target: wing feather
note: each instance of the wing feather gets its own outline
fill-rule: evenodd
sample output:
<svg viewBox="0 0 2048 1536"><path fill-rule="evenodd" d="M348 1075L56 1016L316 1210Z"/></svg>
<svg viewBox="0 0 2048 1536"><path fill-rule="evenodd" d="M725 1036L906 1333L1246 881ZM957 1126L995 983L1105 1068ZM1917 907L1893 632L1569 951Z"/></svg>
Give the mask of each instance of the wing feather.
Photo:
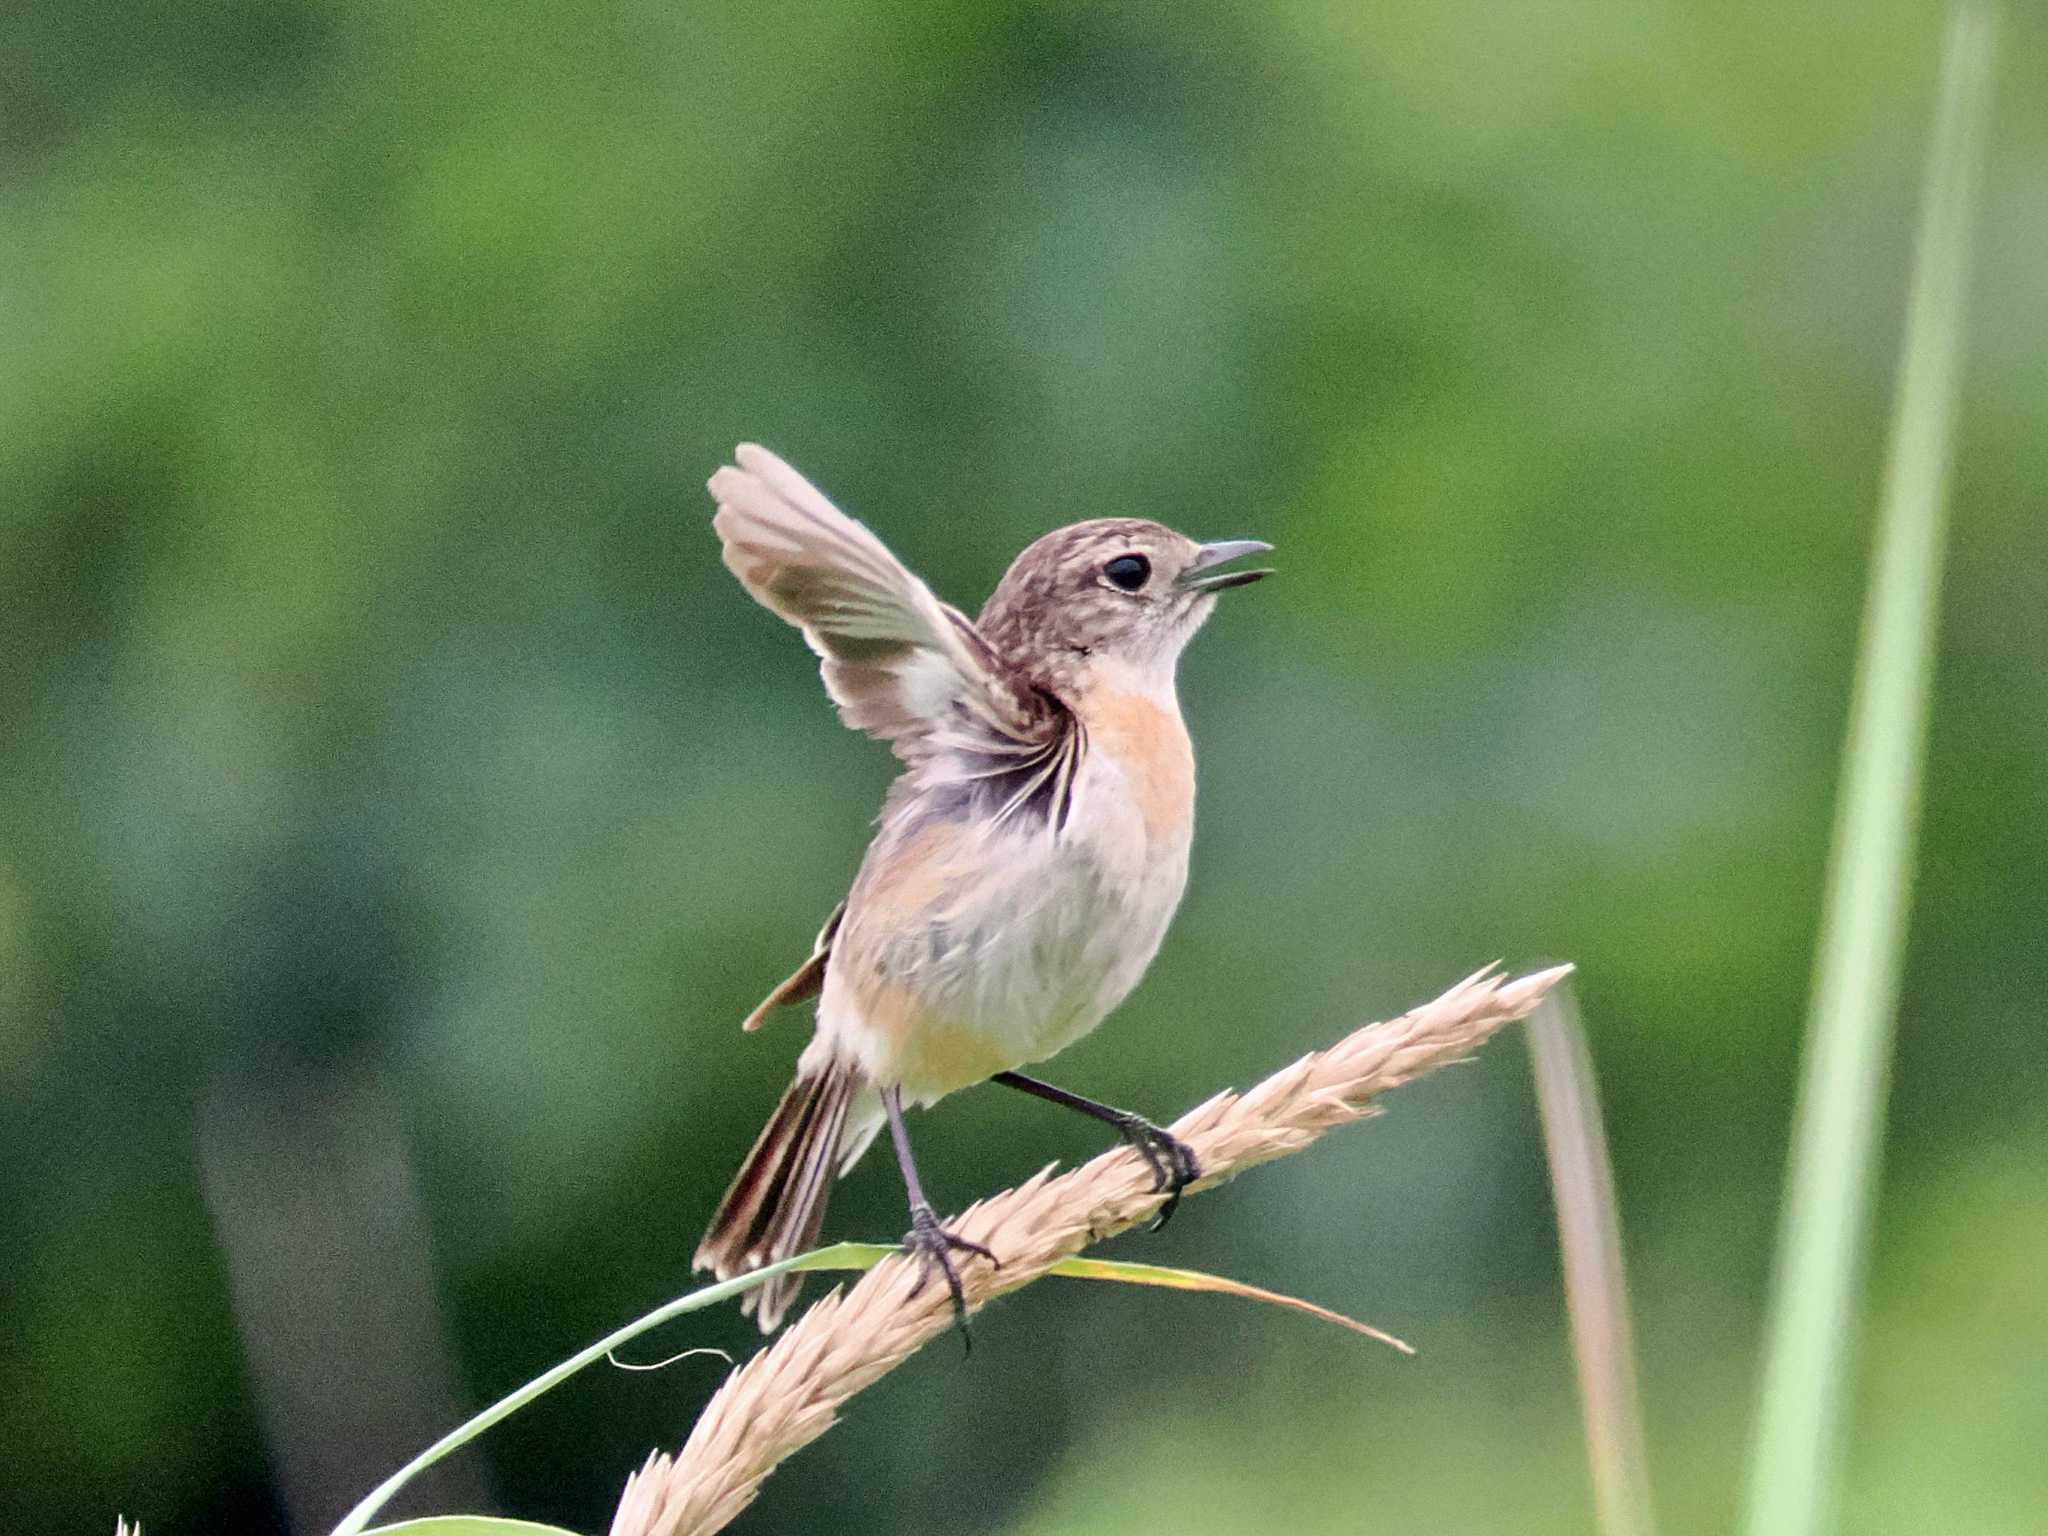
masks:
<svg viewBox="0 0 2048 1536"><path fill-rule="evenodd" d="M744 443L708 483L718 508L712 524L723 542L724 561L755 599L800 630L820 661L825 685L846 724L887 741L901 758L916 764L946 753L996 761L1040 754L1061 736L1066 711L1012 674L963 614L939 601L867 528L842 513L810 482L766 448Z"/></svg>
<svg viewBox="0 0 2048 1536"><path fill-rule="evenodd" d="M843 899L836 906L817 935L812 954L796 972L775 987L741 1024L746 1033L759 1029L777 1009L807 1000L820 994L836 934L848 904Z"/></svg>

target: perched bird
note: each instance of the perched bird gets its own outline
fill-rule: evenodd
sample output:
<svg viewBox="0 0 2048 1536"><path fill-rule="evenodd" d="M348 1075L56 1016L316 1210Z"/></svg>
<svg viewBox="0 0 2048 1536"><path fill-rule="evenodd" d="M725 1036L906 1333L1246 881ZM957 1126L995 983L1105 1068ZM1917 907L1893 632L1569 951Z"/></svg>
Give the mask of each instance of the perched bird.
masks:
<svg viewBox="0 0 2048 1536"><path fill-rule="evenodd" d="M1160 1222L1200 1171L1191 1149L1151 1122L1025 1076L1016 1069L1046 1059L1092 1029L1132 990L1158 949L1187 882L1195 765L1174 688L1177 657L1214 608L1215 595L1270 573L1225 565L1271 547L1250 539L1201 545L1153 521L1094 519L1047 533L1017 556L976 622L941 601L870 533L771 451L747 443L708 481L725 562L753 597L804 633L843 721L888 743L903 763L849 894L825 924L808 959L744 1021L753 1030L776 1008L817 996L816 1028L792 1081L719 1206L693 1261L723 1280L812 1247L832 1188L888 1125L908 1193L912 1223L905 1246L943 1274L963 1324L964 1300L952 1253L995 1254L944 1229L921 1188L902 1111L991 1080L1104 1120L1145 1156L1166 1199ZM792 1273L747 1294L764 1333L780 1325L802 1281Z"/></svg>

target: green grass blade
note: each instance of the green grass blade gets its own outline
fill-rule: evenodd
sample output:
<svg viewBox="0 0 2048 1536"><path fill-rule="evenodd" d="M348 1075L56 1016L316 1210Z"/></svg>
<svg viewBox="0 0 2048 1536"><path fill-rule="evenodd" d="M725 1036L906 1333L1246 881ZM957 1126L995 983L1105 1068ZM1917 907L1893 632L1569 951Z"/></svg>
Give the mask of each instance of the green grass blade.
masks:
<svg viewBox="0 0 2048 1536"><path fill-rule="evenodd" d="M867 1270L900 1249L894 1244L845 1243L831 1245L684 1295L619 1328L506 1395L427 1448L379 1485L345 1517L332 1536L468 1536L523 1530L541 1532L549 1528L471 1516L445 1516L370 1530L367 1522L411 1478L580 1371L613 1353L618 1347L672 1319L736 1297L775 1276L794 1271ZM1342 1326L1412 1355L1413 1350L1396 1338L1312 1303L1200 1272L1088 1258L1072 1258L1050 1268L1052 1275L1230 1294L1296 1310Z"/></svg>
<svg viewBox="0 0 2048 1536"><path fill-rule="evenodd" d="M374 1514L413 1476L628 1341L674 1318L736 1297L778 1274L801 1270L869 1267L895 1249L889 1245L844 1243L817 1250L689 1293L651 1311L564 1360L485 1409L420 1453L377 1487L345 1517L332 1536L361 1536Z"/></svg>
<svg viewBox="0 0 2048 1536"><path fill-rule="evenodd" d="M1950 13L1876 541L1851 709L1747 1492L1745 1527L1750 1536L1804 1536L1832 1525L1842 1395L1865 1252L1908 906L1938 602L1973 217L1985 147L1997 28L1993 6L1964 0Z"/></svg>
<svg viewBox="0 0 2048 1536"><path fill-rule="evenodd" d="M1341 1327L1385 1345L1404 1355L1414 1356L1414 1348L1393 1335L1310 1301L1200 1271L1148 1264L1074 1256L1055 1265L1047 1272L1051 1275L1228 1295L1296 1311Z"/></svg>

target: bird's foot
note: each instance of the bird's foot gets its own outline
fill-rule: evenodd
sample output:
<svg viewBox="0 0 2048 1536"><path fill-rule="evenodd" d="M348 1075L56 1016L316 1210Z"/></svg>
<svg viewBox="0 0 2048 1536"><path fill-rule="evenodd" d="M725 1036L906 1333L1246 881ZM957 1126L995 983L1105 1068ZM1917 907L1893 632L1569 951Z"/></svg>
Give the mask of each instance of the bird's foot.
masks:
<svg viewBox="0 0 2048 1536"><path fill-rule="evenodd" d="M919 1201L912 1205L913 1223L903 1242L904 1251L917 1258L921 1266L919 1279L912 1292L913 1297L921 1291L935 1269L943 1275L949 1292L956 1322L967 1350L972 1351L962 1282L951 1256L956 1251L980 1256L1000 1270L1001 1262L989 1247L964 1238L945 1229L930 1204Z"/></svg>
<svg viewBox="0 0 2048 1536"><path fill-rule="evenodd" d="M1121 1137L1142 1155L1150 1167L1154 1178L1153 1189L1168 1192L1150 1228L1154 1232L1162 1230L1176 1210L1184 1190L1202 1177L1201 1165L1192 1148L1166 1130L1140 1116L1128 1114L1116 1122Z"/></svg>

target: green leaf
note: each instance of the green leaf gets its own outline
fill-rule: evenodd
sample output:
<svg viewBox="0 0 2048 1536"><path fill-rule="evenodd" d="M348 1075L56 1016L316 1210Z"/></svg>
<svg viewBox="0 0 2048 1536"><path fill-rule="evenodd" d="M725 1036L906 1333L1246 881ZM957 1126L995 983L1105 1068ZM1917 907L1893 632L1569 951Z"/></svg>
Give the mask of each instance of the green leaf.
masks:
<svg viewBox="0 0 2048 1536"><path fill-rule="evenodd" d="M333 1536L372 1536L367 1521L413 1476L621 1345L674 1318L738 1296L780 1274L805 1271L865 1271L899 1250L894 1244L839 1243L689 1293L663 1305L579 1351L485 1409L415 1457L369 1494L335 1529ZM1312 1303L1199 1272L1075 1257L1055 1266L1048 1272L1062 1276L1228 1294L1289 1308L1338 1324L1410 1355L1414 1351L1401 1340ZM454 1536L463 1532L545 1531L551 1528L466 1516L442 1518L482 1524L442 1526L430 1520L379 1528L379 1532L404 1532L408 1536Z"/></svg>
<svg viewBox="0 0 2048 1536"><path fill-rule="evenodd" d="M657 1308L572 1355L477 1414L412 1459L370 1493L337 1526L332 1536L365 1536L370 1518L413 1476L626 1342L676 1317L740 1295L779 1274L816 1269L866 1269L894 1249L886 1245L837 1244L770 1265L740 1277L698 1289Z"/></svg>
<svg viewBox="0 0 2048 1536"><path fill-rule="evenodd" d="M1064 1277L1107 1281L1229 1295L1298 1311L1345 1328L1413 1357L1414 1348L1396 1337L1337 1312L1305 1300L1203 1272L1147 1264L1075 1257L1054 1266L1048 1273Z"/></svg>
<svg viewBox="0 0 2048 1536"><path fill-rule="evenodd" d="M1998 16L1993 5L1964 0L1952 9L1940 78L1892 426L1845 748L1758 1409L1752 1439L1744 1529L1752 1536L1810 1536L1833 1525L1834 1486L1840 1464L1842 1403L1878 1170L1877 1158L1912 884L1918 801L1934 658L1971 239L1986 146Z"/></svg>

